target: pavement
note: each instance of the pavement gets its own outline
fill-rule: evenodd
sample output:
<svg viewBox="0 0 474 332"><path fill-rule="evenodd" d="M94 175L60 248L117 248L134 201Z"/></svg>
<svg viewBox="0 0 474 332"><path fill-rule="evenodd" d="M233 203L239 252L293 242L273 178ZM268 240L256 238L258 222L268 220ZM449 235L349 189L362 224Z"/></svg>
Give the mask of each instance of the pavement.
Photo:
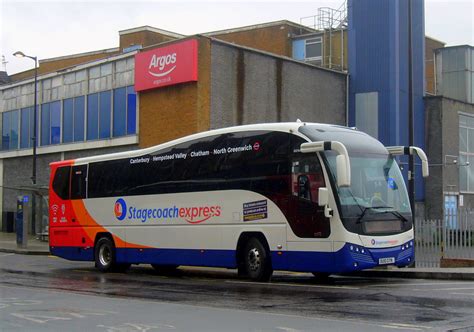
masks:
<svg viewBox="0 0 474 332"><path fill-rule="evenodd" d="M35 255L49 255L49 245L48 241L43 241L35 236L28 236L26 247L21 247L17 245L16 240L16 233L10 233L0 232L0 252L20 254Z"/></svg>
<svg viewBox="0 0 474 332"><path fill-rule="evenodd" d="M366 277L389 278L437 279L440 280L474 280L474 267L446 268L399 268L391 266L377 268L351 273L351 275ZM0 232L0 252L30 255L49 255L49 243L35 236L29 236L26 247L21 247L16 244L16 233L8 233Z"/></svg>

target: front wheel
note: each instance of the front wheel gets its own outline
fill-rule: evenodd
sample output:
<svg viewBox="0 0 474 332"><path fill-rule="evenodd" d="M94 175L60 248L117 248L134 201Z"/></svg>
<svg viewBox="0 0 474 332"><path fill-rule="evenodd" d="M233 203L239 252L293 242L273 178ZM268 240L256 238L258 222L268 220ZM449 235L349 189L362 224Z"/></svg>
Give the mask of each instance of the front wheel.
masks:
<svg viewBox="0 0 474 332"><path fill-rule="evenodd" d="M106 237L101 237L98 241L95 247L95 263L97 268L102 272L109 272L113 270L115 266L115 247L113 242L110 238Z"/></svg>
<svg viewBox="0 0 474 332"><path fill-rule="evenodd" d="M260 240L256 238L251 238L247 243L244 250L244 262L246 275L251 279L255 281L268 281L270 278L273 272L271 264L270 255L268 251L262 244Z"/></svg>

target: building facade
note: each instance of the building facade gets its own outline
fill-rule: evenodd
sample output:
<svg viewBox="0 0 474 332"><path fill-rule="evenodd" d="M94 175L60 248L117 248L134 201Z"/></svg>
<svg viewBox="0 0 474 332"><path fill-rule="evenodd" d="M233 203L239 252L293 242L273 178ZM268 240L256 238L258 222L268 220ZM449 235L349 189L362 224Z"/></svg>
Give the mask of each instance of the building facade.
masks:
<svg viewBox="0 0 474 332"><path fill-rule="evenodd" d="M36 193L36 218L30 229L33 233L44 232L47 224L47 190L49 182L49 162L147 147L201 131L241 124L302 120L307 121L346 124L347 105L346 100L347 74L309 65L279 54L286 49L285 43L291 43L286 32L280 44L275 42L264 51L231 43L214 37L200 35L185 37L150 27L143 27L120 32L120 48L103 52L94 61L82 55L71 56L74 60L87 58L87 62L72 64L67 57L40 61L40 67L48 63L48 70L39 70L37 96L37 186L32 187L32 146L34 111L34 78L23 73L11 76L11 82L0 86L0 103L2 138L2 149L0 153L0 201L2 213L2 231L11 231L18 196ZM255 31L279 38L281 30L294 29L295 24L283 21L255 27ZM252 35L252 29L245 28L242 32Z"/></svg>

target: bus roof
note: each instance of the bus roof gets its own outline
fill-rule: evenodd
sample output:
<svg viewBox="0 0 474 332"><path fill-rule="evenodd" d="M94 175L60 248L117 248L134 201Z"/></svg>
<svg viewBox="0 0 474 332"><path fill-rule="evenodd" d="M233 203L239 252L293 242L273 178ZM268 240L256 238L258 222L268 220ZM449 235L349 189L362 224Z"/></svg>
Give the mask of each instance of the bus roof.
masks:
<svg viewBox="0 0 474 332"><path fill-rule="evenodd" d="M307 137L298 130L302 126L310 125L314 128L319 128L323 130L351 131L355 129L337 125L316 123L294 122L288 122L286 123L266 123L246 125L223 128L198 133L179 138L171 141L147 148L127 151L81 158L75 159L74 162L75 165L84 164L95 162L125 158L133 158L155 153L163 149L171 147L178 144L193 140L210 136L236 132L251 131L267 131L290 132L296 135L303 136L309 140ZM52 164L63 163L64 161L51 163ZM365 134L364 135L371 137Z"/></svg>

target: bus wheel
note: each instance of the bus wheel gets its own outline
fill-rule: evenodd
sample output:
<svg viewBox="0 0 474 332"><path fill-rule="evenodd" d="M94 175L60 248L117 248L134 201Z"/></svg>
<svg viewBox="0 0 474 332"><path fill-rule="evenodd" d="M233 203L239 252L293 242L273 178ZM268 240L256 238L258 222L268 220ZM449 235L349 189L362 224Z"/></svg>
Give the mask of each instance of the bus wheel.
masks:
<svg viewBox="0 0 474 332"><path fill-rule="evenodd" d="M256 238L250 238L247 243L244 250L244 261L246 273L249 278L256 281L268 281L273 273L269 253L262 244L260 240Z"/></svg>
<svg viewBox="0 0 474 332"><path fill-rule="evenodd" d="M95 249L95 263L97 268L102 272L108 272L112 271L115 267L115 248L113 243L111 239L107 237L101 237L97 242Z"/></svg>

